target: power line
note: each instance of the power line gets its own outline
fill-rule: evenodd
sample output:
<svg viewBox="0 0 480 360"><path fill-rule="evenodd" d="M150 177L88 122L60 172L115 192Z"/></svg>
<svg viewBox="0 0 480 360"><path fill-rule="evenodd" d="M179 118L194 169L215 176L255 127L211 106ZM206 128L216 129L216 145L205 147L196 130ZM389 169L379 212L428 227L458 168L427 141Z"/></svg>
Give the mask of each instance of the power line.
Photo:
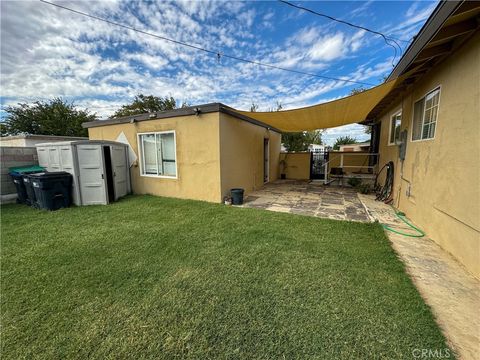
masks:
<svg viewBox="0 0 480 360"><path fill-rule="evenodd" d="M87 17L126 29L130 30L149 36L187 47L207 53L215 55L217 60L222 57L228 58L234 60L257 65L265 67L289 72L309 76L331 80L358 84L370 86L375 86L375 84L342 78L338 78L291 69L286 68L253 60L242 58L217 51L215 51L169 38L149 32L145 31L126 25L106 19L86 13L44 0L40 0L40 2L59 8Z"/></svg>
<svg viewBox="0 0 480 360"><path fill-rule="evenodd" d="M391 44L390 41L394 43L400 49L400 53L402 52L402 48L397 41L407 42L408 43L409 41L394 38L386 35L378 31L370 29L360 25L358 25L330 16L299 5L296 5L288 1L284 0L276 0L287 5L313 14L322 17L326 18L330 20L344 24L348 26L360 29L377 35L382 37L387 45L391 46L394 50L394 58L392 61L392 66L397 56L397 47Z"/></svg>
<svg viewBox="0 0 480 360"><path fill-rule="evenodd" d="M378 31L373 30L360 25L358 25L339 19L333 17L322 13L317 12L313 10L297 5L285 0L276 0L285 4L314 14L320 16L327 18L333 21L339 22L349 26L361 29L378 35L387 37L387 39L389 39L408 43L411 41L396 38L389 36L385 35L382 33Z"/></svg>

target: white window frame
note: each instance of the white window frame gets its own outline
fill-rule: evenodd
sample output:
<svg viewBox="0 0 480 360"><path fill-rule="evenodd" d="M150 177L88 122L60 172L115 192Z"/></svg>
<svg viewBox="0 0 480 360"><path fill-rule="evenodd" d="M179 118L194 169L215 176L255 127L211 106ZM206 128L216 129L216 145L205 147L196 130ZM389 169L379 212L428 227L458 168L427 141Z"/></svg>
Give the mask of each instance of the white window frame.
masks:
<svg viewBox="0 0 480 360"><path fill-rule="evenodd" d="M392 128L392 121L399 115L401 116L400 123L400 127L403 119L402 109L399 109L390 116L389 126L388 145L389 146L397 145L394 137L394 142L391 142ZM401 133L401 130L400 131ZM399 135L400 137L400 134Z"/></svg>
<svg viewBox="0 0 480 360"><path fill-rule="evenodd" d="M440 110L441 92L441 85L438 85L424 94L423 96L415 100L412 105L412 111L411 132L410 141L413 142L430 141L435 139L437 131L438 119ZM437 115L435 121L435 129L434 136L429 138L422 139L422 138L415 140L413 139L414 127L414 111L415 103L421 100L426 98L430 93L437 91L438 89L438 96ZM423 105L422 116L421 133L423 136L423 129L425 122L425 107L426 101L424 101L424 107Z"/></svg>
<svg viewBox="0 0 480 360"><path fill-rule="evenodd" d="M147 132L141 133L137 133L137 143L138 147L140 176L145 177L161 178L170 179L178 179L178 166L176 146L176 134L175 130L169 130L167 131ZM144 155L141 137L143 135L159 135L162 134L173 134L174 138L175 165L175 176L168 175L152 174L145 174L143 169ZM158 165L158 155L156 151L157 161L157 167Z"/></svg>

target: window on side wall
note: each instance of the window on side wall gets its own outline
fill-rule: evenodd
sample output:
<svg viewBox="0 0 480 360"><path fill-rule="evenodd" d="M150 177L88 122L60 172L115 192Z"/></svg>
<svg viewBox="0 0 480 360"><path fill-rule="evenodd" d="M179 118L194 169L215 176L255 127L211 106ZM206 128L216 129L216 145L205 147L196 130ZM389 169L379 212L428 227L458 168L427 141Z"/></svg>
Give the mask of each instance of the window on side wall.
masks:
<svg viewBox="0 0 480 360"><path fill-rule="evenodd" d="M174 178L177 176L176 167L176 146L175 133L174 131L164 132L138 134L141 169L141 175L146 176L171 177Z"/></svg>
<svg viewBox="0 0 480 360"><path fill-rule="evenodd" d="M414 107L413 123L412 140L414 141L430 139L433 139L435 135L436 125L438 114L440 91L440 87L428 93L425 97L415 102Z"/></svg>
<svg viewBox="0 0 480 360"><path fill-rule="evenodd" d="M400 131L401 125L402 113L398 112L391 117L390 122L389 144L390 145L392 145L397 144L400 138Z"/></svg>

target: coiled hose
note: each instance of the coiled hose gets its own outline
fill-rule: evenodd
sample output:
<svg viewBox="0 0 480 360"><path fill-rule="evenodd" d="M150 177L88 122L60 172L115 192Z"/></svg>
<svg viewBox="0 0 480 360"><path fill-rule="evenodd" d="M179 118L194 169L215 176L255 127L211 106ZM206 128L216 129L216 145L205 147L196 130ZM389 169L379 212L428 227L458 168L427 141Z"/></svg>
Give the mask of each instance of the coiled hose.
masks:
<svg viewBox="0 0 480 360"><path fill-rule="evenodd" d="M393 192L394 172L394 164L391 160L381 168L376 177L374 186L376 194L376 200L381 201L388 203L392 201L391 196ZM406 220L405 213L398 211L391 205L391 206L394 211L396 216L404 223L411 228L417 232L413 234L403 232L390 227L385 224L381 224L384 229L403 236L419 238L425 236L424 232ZM386 170L386 175L385 182L383 186L378 183L379 176L385 168Z"/></svg>
<svg viewBox="0 0 480 360"><path fill-rule="evenodd" d="M418 233L414 233L416 234L405 233L390 227L386 224L382 224L382 227L386 230L393 232L397 234L409 237L420 238L424 236L425 236L425 232L415 226L406 220L405 215L405 213L398 211L392 206L392 208L394 211L396 216L403 222Z"/></svg>
<svg viewBox="0 0 480 360"><path fill-rule="evenodd" d="M378 173L375 179L374 189L376 193L376 200L387 202L389 201L393 191L394 173L394 164L391 160L383 166ZM381 185L377 182L380 175L385 168L386 170L385 184Z"/></svg>

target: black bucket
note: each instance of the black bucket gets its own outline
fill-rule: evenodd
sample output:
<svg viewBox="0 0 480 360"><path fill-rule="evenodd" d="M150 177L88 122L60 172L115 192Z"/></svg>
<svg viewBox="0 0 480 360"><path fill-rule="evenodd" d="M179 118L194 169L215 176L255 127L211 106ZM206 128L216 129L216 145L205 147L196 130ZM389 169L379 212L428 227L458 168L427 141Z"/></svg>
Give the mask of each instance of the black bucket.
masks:
<svg viewBox="0 0 480 360"><path fill-rule="evenodd" d="M243 204L244 190L245 189L237 188L233 188L235 189L231 189L232 205L241 205Z"/></svg>

